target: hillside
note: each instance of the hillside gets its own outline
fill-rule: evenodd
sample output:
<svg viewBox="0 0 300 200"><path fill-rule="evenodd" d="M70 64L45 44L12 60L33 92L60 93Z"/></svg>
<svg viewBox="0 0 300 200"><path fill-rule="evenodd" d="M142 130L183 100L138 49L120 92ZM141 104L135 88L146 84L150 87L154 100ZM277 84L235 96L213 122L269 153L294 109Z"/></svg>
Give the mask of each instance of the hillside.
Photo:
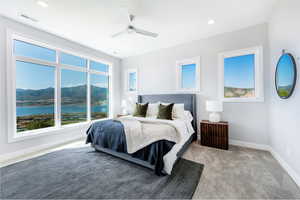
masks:
<svg viewBox="0 0 300 200"><path fill-rule="evenodd" d="M224 97L227 98L244 97L253 97L255 96L255 92L254 88L240 88L228 87L224 87Z"/></svg>
<svg viewBox="0 0 300 200"><path fill-rule="evenodd" d="M17 103L19 106L32 105L48 105L53 104L54 98L54 88L48 88L44 89L35 90L25 89L17 89L16 92ZM77 104L86 102L86 98L87 88L84 84L80 86L72 87L67 87L61 88L62 102L64 104ZM93 104L94 103L101 101L105 101L107 99L107 95L108 89L94 86L91 86L92 95L91 99Z"/></svg>

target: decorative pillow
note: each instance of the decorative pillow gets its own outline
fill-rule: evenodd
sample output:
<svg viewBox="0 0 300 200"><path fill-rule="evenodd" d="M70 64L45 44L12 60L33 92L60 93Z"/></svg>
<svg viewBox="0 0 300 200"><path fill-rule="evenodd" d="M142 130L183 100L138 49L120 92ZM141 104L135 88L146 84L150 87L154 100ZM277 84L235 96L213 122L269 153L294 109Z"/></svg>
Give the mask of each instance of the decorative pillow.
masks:
<svg viewBox="0 0 300 200"><path fill-rule="evenodd" d="M181 119L185 118L184 111L184 104L174 104L172 112L172 119ZM168 105L171 103L160 103L164 105Z"/></svg>
<svg viewBox="0 0 300 200"><path fill-rule="evenodd" d="M155 119L158 115L159 105L159 103L151 103L148 105L147 114L146 112L146 117L155 117Z"/></svg>
<svg viewBox="0 0 300 200"><path fill-rule="evenodd" d="M173 103L168 105L164 105L160 104L159 107L159 109L157 119L163 119L170 120L174 119L172 117L172 112L174 104L175 103Z"/></svg>
<svg viewBox="0 0 300 200"><path fill-rule="evenodd" d="M133 116L138 117L145 117L147 112L148 106L149 103L143 104L136 103L135 112L134 110Z"/></svg>
<svg viewBox="0 0 300 200"><path fill-rule="evenodd" d="M184 114L185 118L184 119L189 122L192 122L194 119L190 111L184 111Z"/></svg>

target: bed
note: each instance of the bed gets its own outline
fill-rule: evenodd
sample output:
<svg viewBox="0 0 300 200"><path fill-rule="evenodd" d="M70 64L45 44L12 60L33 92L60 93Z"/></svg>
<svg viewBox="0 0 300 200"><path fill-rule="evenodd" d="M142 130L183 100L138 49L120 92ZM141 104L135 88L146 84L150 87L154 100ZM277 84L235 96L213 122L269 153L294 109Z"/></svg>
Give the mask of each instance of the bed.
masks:
<svg viewBox="0 0 300 200"><path fill-rule="evenodd" d="M151 103L164 102L180 104L184 104L184 109L190 112L194 119L190 122L195 132L191 134L179 144L171 140L166 139L162 139L154 142L133 153L127 150L124 124L117 120L112 119L94 123L91 125L87 132L87 143L91 143L91 146L97 151L107 153L114 156L145 167L154 171L156 175L163 175L170 174L174 165L187 149L194 139L196 140L197 121L196 120L197 113L196 112L196 94L161 94L157 95L138 95L138 103L144 103L148 102ZM147 123L147 119L136 119L145 123ZM169 120L163 120L169 125L168 123L176 123Z"/></svg>

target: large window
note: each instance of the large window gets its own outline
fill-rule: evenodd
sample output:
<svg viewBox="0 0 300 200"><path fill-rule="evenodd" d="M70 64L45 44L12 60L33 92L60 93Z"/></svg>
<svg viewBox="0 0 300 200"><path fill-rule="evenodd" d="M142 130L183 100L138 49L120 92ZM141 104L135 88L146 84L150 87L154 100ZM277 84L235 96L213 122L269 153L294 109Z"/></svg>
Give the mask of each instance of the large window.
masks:
<svg viewBox="0 0 300 200"><path fill-rule="evenodd" d="M28 134L49 132L53 128L57 129L69 125L75 125L84 122L106 118L110 117L110 84L111 76L110 72L111 65L95 59L91 60L87 57L65 52L55 48L18 36L12 34L11 42L8 46L13 50L10 58L12 67L8 66L8 73L13 77L10 86L9 94L13 98L8 102L12 105L8 108L13 111L10 118L16 123L11 123L10 130L14 133L14 137L21 137Z"/></svg>
<svg viewBox="0 0 300 200"><path fill-rule="evenodd" d="M220 54L220 78L219 76L220 84L220 98L224 101L259 101L263 100L262 73L262 48L256 47L257 48L246 49L229 52L224 53Z"/></svg>
<svg viewBox="0 0 300 200"><path fill-rule="evenodd" d="M176 65L177 69L177 88L180 90L195 91L199 91L200 87L200 58L198 57L196 58L188 59L180 61L177 61Z"/></svg>

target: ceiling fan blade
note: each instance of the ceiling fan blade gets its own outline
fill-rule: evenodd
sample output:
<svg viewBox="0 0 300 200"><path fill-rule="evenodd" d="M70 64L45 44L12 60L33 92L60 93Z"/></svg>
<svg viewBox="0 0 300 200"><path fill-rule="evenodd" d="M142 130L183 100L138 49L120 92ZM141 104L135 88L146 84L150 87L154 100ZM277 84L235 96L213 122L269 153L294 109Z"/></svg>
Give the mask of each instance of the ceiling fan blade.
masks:
<svg viewBox="0 0 300 200"><path fill-rule="evenodd" d="M123 34L127 33L127 29L126 29L122 31L114 34L110 36L113 38L117 37Z"/></svg>
<svg viewBox="0 0 300 200"><path fill-rule="evenodd" d="M158 37L158 34L156 33L150 32L145 30L134 28L133 29L136 33L141 34L147 36L154 37Z"/></svg>

